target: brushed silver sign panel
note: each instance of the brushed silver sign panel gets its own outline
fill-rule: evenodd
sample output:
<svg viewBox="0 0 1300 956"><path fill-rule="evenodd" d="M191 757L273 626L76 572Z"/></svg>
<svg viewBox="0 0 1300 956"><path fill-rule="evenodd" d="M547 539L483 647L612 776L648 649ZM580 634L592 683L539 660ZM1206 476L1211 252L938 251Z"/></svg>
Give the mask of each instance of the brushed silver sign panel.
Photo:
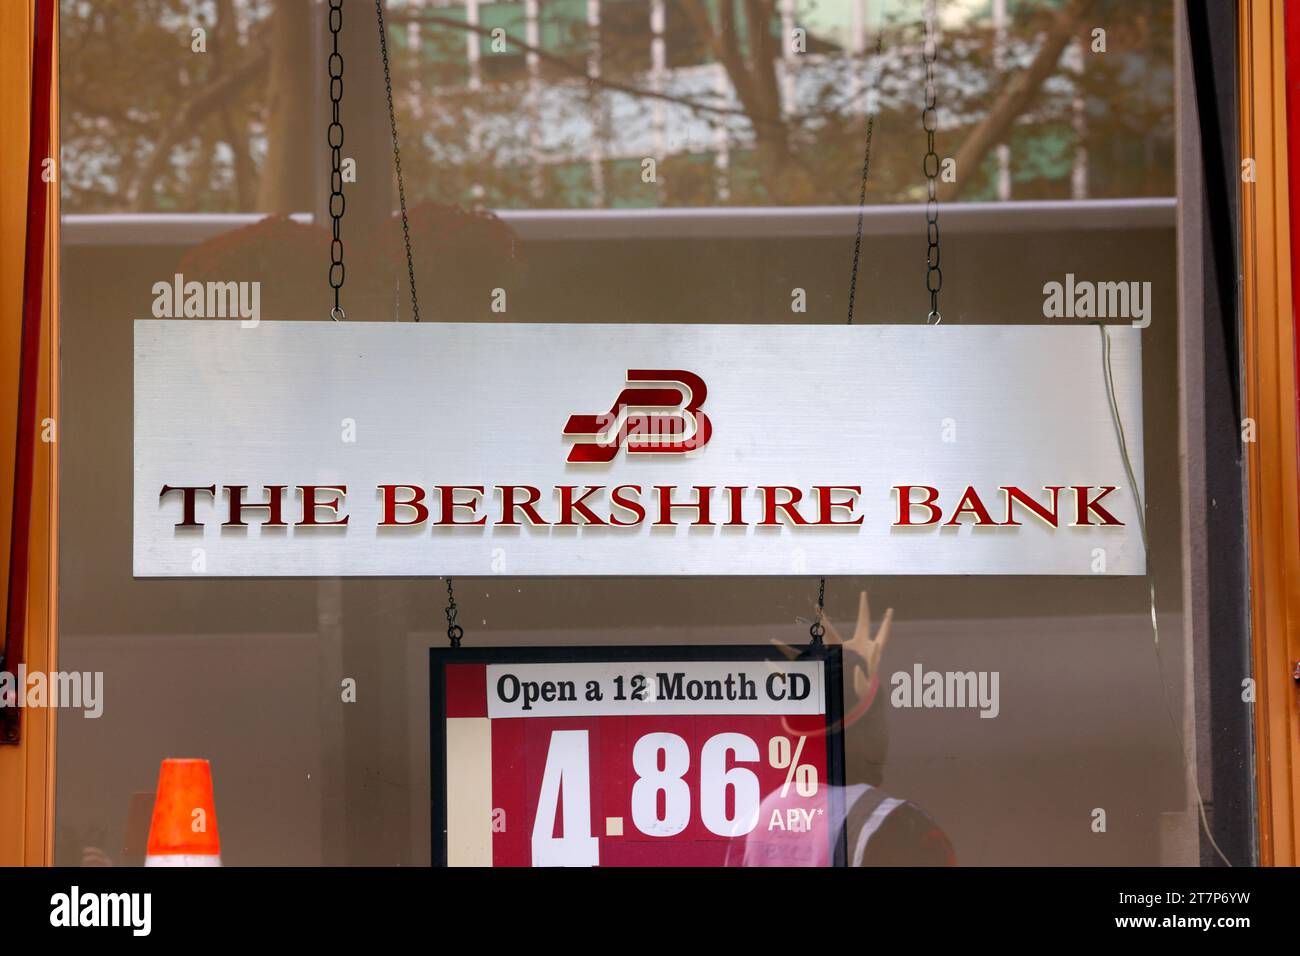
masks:
<svg viewBox="0 0 1300 956"><path fill-rule="evenodd" d="M1105 391L1100 334L1089 326L790 326L263 322L247 329L237 321L144 320L135 322L134 573L138 576L699 575L1142 574L1146 557ZM686 370L708 387L701 409L712 427L706 445L684 453L637 454L624 445L605 463L566 461L579 439L563 434L570 417L608 413L636 370ZM1006 516L1001 486L1017 485L1046 499L1045 486L1117 487L1101 501L1121 526L1074 526L1074 497L1062 493L1059 528L1019 510L1019 527L973 527L970 512L956 526L898 527L894 485L931 485L947 521L967 487L973 487L996 521ZM801 488L803 513L816 520L816 486L861 486L852 526L761 526L763 485ZM1139 331L1119 325L1110 329L1116 395L1137 480L1143 476ZM589 502L600 517L610 518L609 490L620 485L641 485L648 518L636 526L559 526L559 486L604 486ZM346 527L295 527L301 513L300 485L346 485ZM380 527L383 484L417 485L427 490L431 521L412 527ZM248 486L245 501L264 501L266 485L285 485L284 528L265 528L266 511L246 511L247 528L224 528L231 485ZM694 512L678 508L676 526L656 526L656 486L674 486L673 499L684 502L697 486L715 486L711 527L688 527ZM440 485L485 486L476 510L458 509L456 518L488 517L485 526L438 526ZM499 525L503 485L533 486L543 492L535 507L546 525ZM196 528L182 528L182 494L160 495L164 486L217 486L216 498L196 494ZM726 486L740 486L744 526L720 526L730 515Z"/></svg>

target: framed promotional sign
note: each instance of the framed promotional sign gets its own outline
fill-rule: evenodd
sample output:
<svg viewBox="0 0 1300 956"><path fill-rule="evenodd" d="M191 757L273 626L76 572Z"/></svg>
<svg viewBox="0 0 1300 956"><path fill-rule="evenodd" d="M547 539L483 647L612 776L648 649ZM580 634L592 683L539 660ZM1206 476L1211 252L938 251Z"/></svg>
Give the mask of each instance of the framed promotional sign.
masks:
<svg viewBox="0 0 1300 956"><path fill-rule="evenodd" d="M843 865L844 842L841 648L812 646L793 659L774 646L722 646L432 649L430 658L433 865L522 866L664 866Z"/></svg>

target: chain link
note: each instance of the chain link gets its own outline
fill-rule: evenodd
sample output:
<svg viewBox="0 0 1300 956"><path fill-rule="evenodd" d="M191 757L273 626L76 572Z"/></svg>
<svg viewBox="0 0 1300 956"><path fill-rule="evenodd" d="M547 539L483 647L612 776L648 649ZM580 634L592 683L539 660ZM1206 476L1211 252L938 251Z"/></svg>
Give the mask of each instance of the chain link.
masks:
<svg viewBox="0 0 1300 956"><path fill-rule="evenodd" d="M926 0L925 39L923 50L925 69L924 105L922 113L922 125L927 137L927 151L923 159L923 172L927 180L927 194L926 215L927 229L926 288L931 302L926 324L939 324L942 318L939 308L939 293L942 287L942 275L940 257L940 235L938 217L937 179L940 169L940 161L935 148L935 134L938 122L934 69L937 53L937 0Z"/></svg>
<svg viewBox="0 0 1300 956"><path fill-rule="evenodd" d="M399 141L395 113L385 26L383 12L383 0L375 0L378 28L393 146L394 161L398 188L400 211L409 281L413 321L420 322L420 314L417 295L406 200L400 155Z"/></svg>
<svg viewBox="0 0 1300 956"><path fill-rule="evenodd" d="M464 633L463 628L457 623L458 607L454 598L453 585L453 580L449 575L446 580L448 603L445 610L447 622L447 634L449 642L452 647L459 647Z"/></svg>
<svg viewBox="0 0 1300 956"><path fill-rule="evenodd" d="M811 645L822 645L825 630L823 622L826 578L820 578L816 618L810 627Z"/></svg>
<svg viewBox="0 0 1300 956"><path fill-rule="evenodd" d="M344 249L341 237L341 223L346 205L342 187L342 151L344 132L340 117L341 100L343 93L343 58L339 50L339 36L342 26L342 0L329 0L328 24L332 39L332 49L328 59L329 91L332 118L327 133L327 142L331 150L331 188L328 211L332 221L331 262L329 273L329 285L334 291L334 305L330 312L332 320L337 321L346 317L340 302L340 293L345 280Z"/></svg>

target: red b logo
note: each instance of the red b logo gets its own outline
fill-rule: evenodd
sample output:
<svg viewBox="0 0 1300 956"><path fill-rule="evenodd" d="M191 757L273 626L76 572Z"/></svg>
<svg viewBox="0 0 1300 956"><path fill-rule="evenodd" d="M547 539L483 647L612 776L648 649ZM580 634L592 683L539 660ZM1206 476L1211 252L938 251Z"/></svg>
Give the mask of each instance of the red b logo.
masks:
<svg viewBox="0 0 1300 956"><path fill-rule="evenodd" d="M647 382L668 383L671 387L627 387L619 395L609 412L602 415L571 415L562 434L590 439L575 443L566 459L571 463L603 463L612 461L625 439L628 453L680 454L703 447L710 439L712 430L710 420L700 409L707 395L706 385L698 375L684 370L629 369L627 373L627 383ZM671 411L640 411L640 409L671 409Z"/></svg>

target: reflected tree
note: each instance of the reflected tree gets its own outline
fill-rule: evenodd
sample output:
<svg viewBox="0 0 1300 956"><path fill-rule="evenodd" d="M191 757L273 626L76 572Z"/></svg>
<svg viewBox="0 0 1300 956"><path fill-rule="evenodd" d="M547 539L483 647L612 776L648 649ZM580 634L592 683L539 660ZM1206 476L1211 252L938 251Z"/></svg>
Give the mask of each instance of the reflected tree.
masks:
<svg viewBox="0 0 1300 956"><path fill-rule="evenodd" d="M815 204L856 202L869 88L874 86L877 121L870 202L916 201L922 194L920 16L883 25L881 57L852 53L844 36L818 27L817 0L797 0L792 37L777 0L665 0L665 70L652 70L654 37L645 0L602 0L599 27L589 27L585 0L541 1L538 28L530 33L521 3L479 4L480 23L470 24L463 7L386 1L398 115L411 197L491 206ZM177 210L286 212L316 207L321 58L318 5L298 0L63 0L62 65L65 207L66 211ZM987 11L945 17L937 71L940 106L939 153L956 160L957 180L944 184L944 199L994 199L994 146L1011 144L1014 198L1069 197L1079 151L1088 155L1087 193L1096 196L1169 195L1173 189L1173 0L1047 0L1011 5L1003 72L994 68L996 39ZM372 31L374 7L366 0L348 0L348 17ZM656 182L643 181L641 158L658 162ZM205 31L206 52L192 52L193 30ZM1105 29L1105 52L1093 52L1096 29Z"/></svg>

